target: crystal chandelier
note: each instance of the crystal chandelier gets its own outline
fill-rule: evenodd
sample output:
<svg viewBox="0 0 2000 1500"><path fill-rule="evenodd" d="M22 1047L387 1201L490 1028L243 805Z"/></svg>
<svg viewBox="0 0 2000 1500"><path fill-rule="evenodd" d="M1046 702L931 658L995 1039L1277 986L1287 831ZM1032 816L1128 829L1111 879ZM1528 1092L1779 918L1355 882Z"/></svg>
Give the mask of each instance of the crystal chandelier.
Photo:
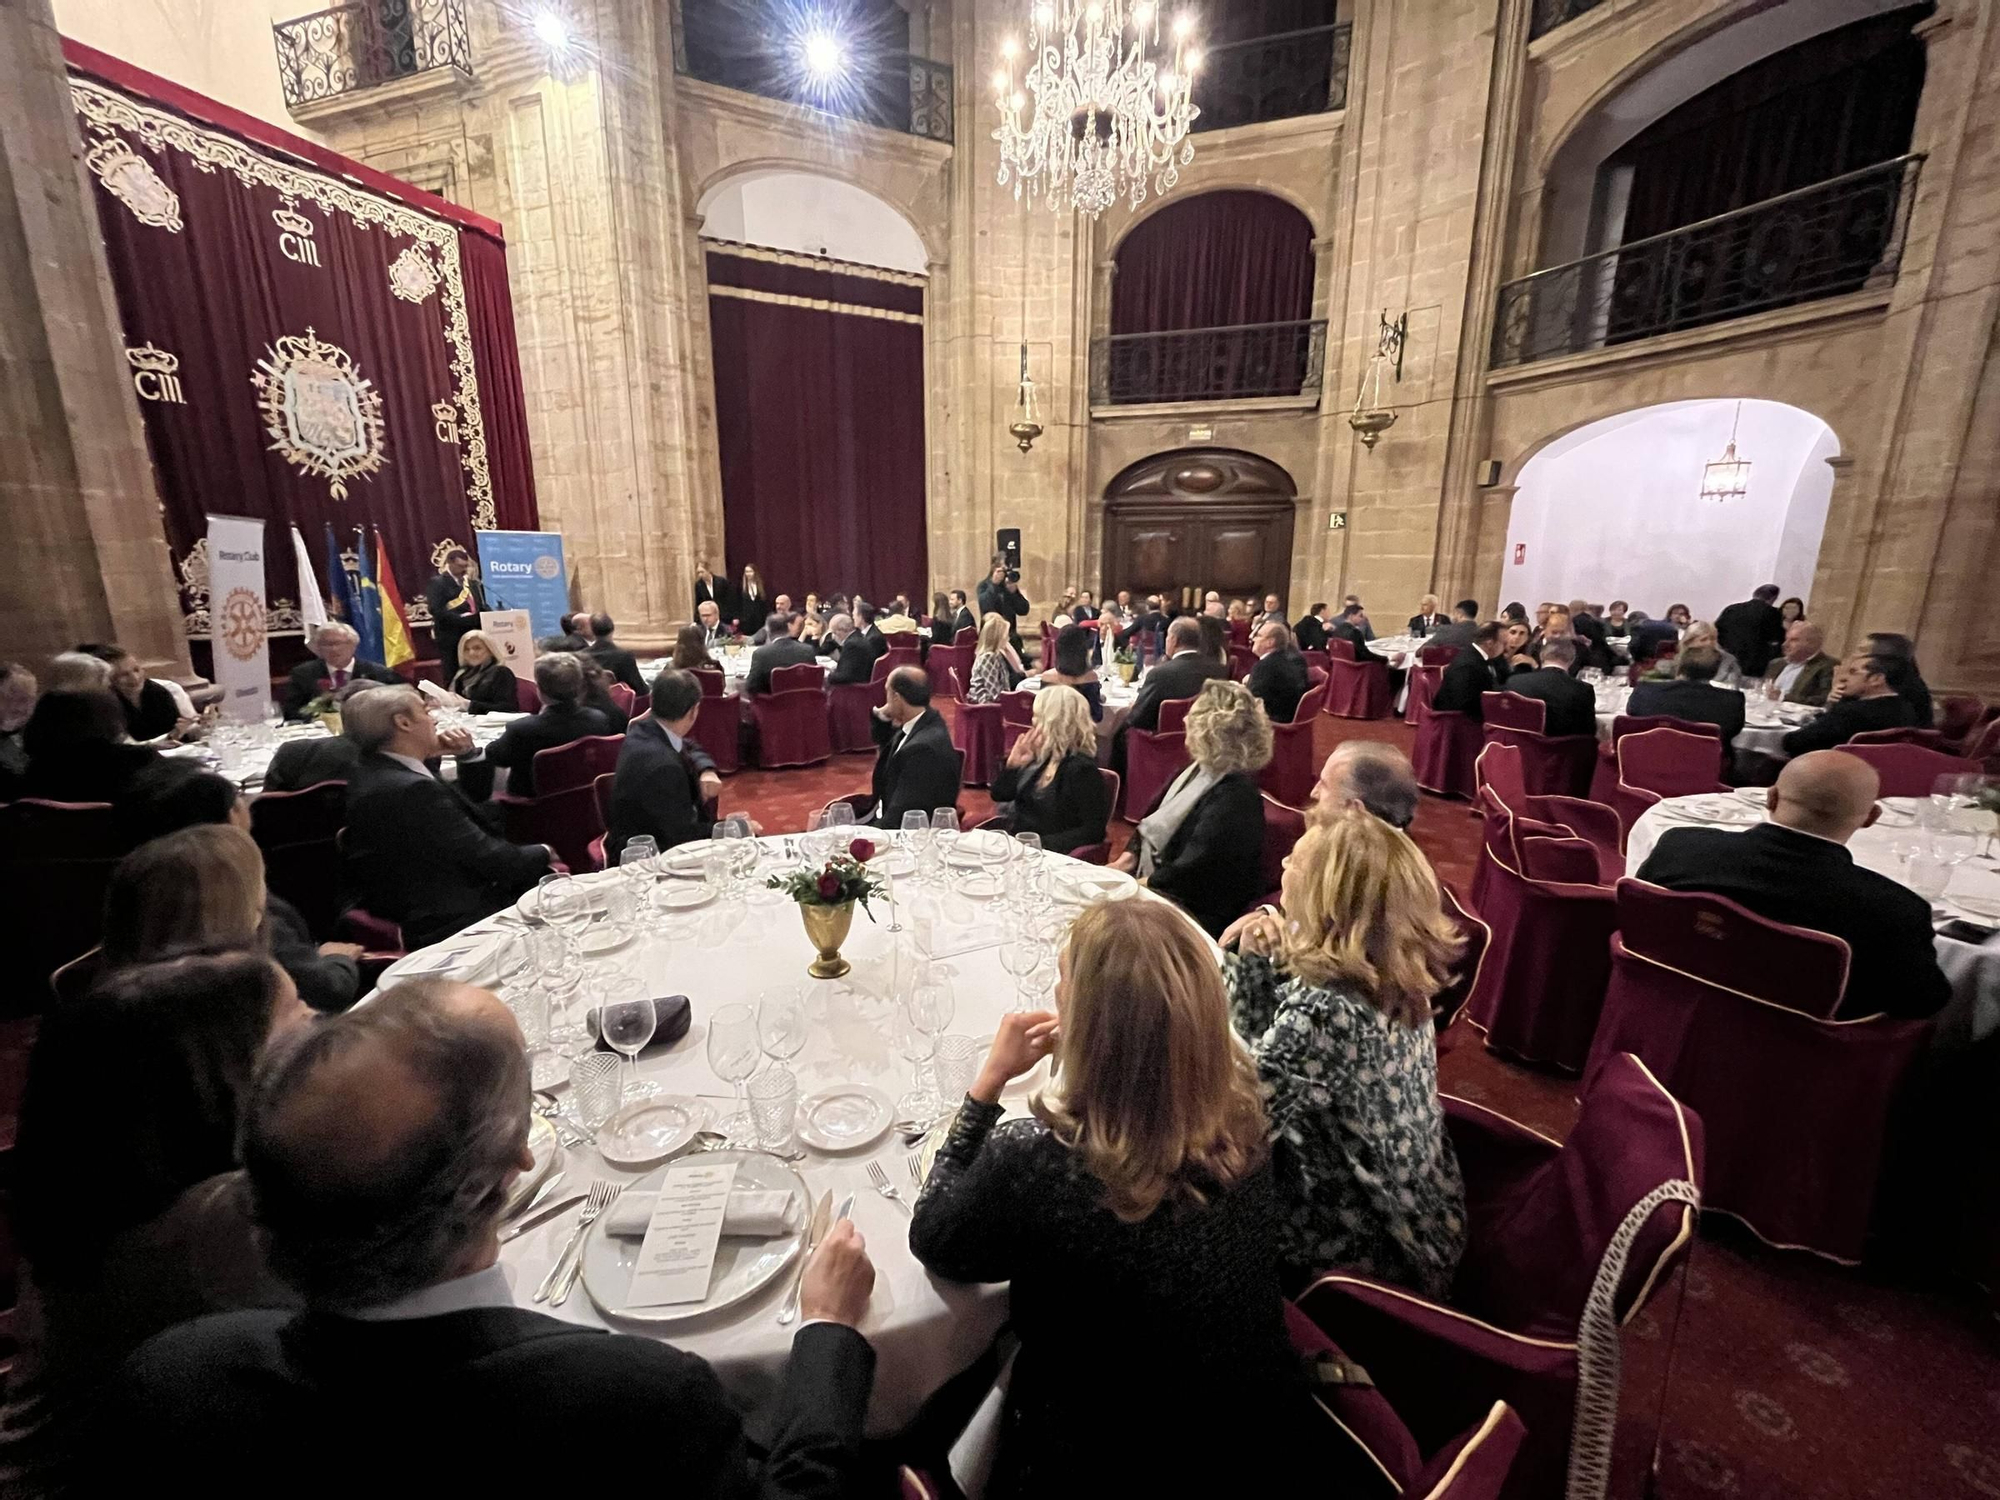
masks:
<svg viewBox="0 0 2000 1500"><path fill-rule="evenodd" d="M1093 218L1124 195L1136 209L1149 194L1169 191L1195 155L1188 131L1200 112L1192 102L1193 79L1202 62L1191 17L1182 14L1169 28L1170 64L1162 50L1161 13L1156 0L1034 0L1024 44L1009 36L1001 46L1002 65L992 77L1002 121L994 136L1002 151L998 183L1014 185L1016 195L1042 193L1057 212L1071 207Z"/></svg>
<svg viewBox="0 0 2000 1500"><path fill-rule="evenodd" d="M1747 484L1751 465L1749 461L1738 458L1736 444L1737 429L1740 422L1741 404L1739 400L1732 423L1732 432L1721 459L1705 464L1700 498L1720 503L1743 498L1747 492Z"/></svg>

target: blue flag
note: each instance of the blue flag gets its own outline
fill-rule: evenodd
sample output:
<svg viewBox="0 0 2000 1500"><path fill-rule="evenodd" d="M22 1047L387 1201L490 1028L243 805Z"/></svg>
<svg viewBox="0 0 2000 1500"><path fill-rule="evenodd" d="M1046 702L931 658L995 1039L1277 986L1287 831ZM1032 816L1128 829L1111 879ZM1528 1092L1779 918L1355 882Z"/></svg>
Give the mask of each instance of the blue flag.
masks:
<svg viewBox="0 0 2000 1500"><path fill-rule="evenodd" d="M358 552L357 598L354 613L349 622L359 635L358 656L372 662L383 662L383 643L381 598L373 570L364 528L357 528Z"/></svg>
<svg viewBox="0 0 2000 1500"><path fill-rule="evenodd" d="M325 529L327 572L326 588L334 617L359 629L359 612L353 578L344 560L330 522Z"/></svg>

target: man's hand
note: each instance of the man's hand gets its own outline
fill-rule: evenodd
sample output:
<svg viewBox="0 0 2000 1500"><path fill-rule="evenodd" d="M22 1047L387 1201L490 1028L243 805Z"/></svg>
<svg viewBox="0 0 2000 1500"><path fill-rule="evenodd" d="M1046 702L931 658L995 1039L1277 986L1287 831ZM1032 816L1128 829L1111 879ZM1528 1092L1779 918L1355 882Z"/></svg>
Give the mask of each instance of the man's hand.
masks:
<svg viewBox="0 0 2000 1500"><path fill-rule="evenodd" d="M362 945L348 942L329 941L319 945L318 949L319 955L333 957L345 957L358 960L365 951Z"/></svg>
<svg viewBox="0 0 2000 1500"><path fill-rule="evenodd" d="M455 757L461 757L472 753L476 747L474 739L469 730L462 728L455 728L440 732L438 739L439 746L442 751Z"/></svg>
<svg viewBox="0 0 2000 1500"><path fill-rule="evenodd" d="M833 1225L807 1264L801 1288L800 1309L805 1320L834 1322L855 1329L865 1315L876 1274L866 1251L865 1241L851 1220L843 1220Z"/></svg>
<svg viewBox="0 0 2000 1500"><path fill-rule="evenodd" d="M698 780L698 786L704 797L718 796L722 788L722 781L718 773L709 771L701 774Z"/></svg>

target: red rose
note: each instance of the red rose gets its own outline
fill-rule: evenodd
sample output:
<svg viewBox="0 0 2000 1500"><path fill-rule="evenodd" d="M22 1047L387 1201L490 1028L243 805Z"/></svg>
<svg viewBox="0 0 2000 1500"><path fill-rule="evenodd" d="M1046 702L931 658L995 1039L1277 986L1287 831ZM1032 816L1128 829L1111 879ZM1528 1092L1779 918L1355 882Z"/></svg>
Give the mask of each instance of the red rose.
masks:
<svg viewBox="0 0 2000 1500"><path fill-rule="evenodd" d="M332 691L332 683L330 678L321 678L316 680L316 686L320 692L324 693Z"/></svg>
<svg viewBox="0 0 2000 1500"><path fill-rule="evenodd" d="M832 902L840 894L842 883L838 875L830 870L823 873L817 880L817 891L823 901Z"/></svg>
<svg viewBox="0 0 2000 1500"><path fill-rule="evenodd" d="M869 840L865 838L855 838L849 846L849 854L855 861L864 863L870 859L876 851L875 845Z"/></svg>

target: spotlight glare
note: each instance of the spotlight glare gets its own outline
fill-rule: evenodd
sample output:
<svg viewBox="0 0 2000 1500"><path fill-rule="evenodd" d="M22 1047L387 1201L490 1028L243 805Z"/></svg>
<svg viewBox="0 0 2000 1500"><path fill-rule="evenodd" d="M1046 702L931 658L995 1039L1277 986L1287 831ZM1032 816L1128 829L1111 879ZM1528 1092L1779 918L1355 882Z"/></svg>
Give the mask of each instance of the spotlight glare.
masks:
<svg viewBox="0 0 2000 1500"><path fill-rule="evenodd" d="M1000 50L1002 57L1010 60L1016 57L1018 50L1018 45L1015 39L1010 36L1003 40Z"/></svg>
<svg viewBox="0 0 2000 1500"><path fill-rule="evenodd" d="M1045 3L1037 6L1034 15L1037 27L1043 31L1048 31L1054 24L1054 11L1051 5Z"/></svg>
<svg viewBox="0 0 2000 1500"><path fill-rule="evenodd" d="M809 76L817 83L828 83L845 71L847 63L846 50L838 38L824 31L814 31L804 38L802 50L804 65Z"/></svg>
<svg viewBox="0 0 2000 1500"><path fill-rule="evenodd" d="M532 19L531 28L538 40L551 51L560 52L567 50L570 44L570 38L567 26L562 17L553 11L545 9L537 12Z"/></svg>
<svg viewBox="0 0 2000 1500"><path fill-rule="evenodd" d="M1190 75L1202 66L1205 54L1201 48L1194 48L1187 53L1186 66Z"/></svg>
<svg viewBox="0 0 2000 1500"><path fill-rule="evenodd" d="M1194 25L1193 17L1184 12L1174 21L1173 32L1176 38L1185 40L1192 32Z"/></svg>

